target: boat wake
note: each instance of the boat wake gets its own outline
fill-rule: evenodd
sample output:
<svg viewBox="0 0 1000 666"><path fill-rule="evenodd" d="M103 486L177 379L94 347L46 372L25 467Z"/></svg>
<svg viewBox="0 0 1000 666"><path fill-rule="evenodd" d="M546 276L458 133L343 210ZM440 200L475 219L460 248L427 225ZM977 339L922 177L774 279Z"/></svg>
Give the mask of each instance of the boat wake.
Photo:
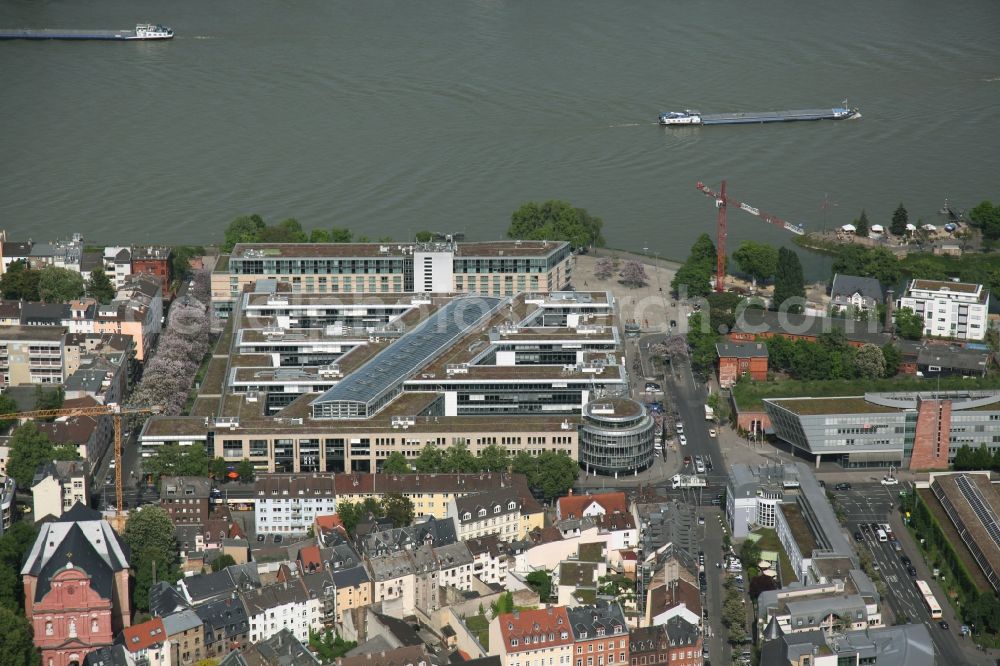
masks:
<svg viewBox="0 0 1000 666"><path fill-rule="evenodd" d="M613 124L608 126L610 128L633 127L640 126L652 125L656 125L658 123L623 123L621 124Z"/></svg>
<svg viewBox="0 0 1000 666"><path fill-rule="evenodd" d="M985 82L996 82L1000 81L1000 76L996 76L998 77L988 77L981 79Z"/></svg>

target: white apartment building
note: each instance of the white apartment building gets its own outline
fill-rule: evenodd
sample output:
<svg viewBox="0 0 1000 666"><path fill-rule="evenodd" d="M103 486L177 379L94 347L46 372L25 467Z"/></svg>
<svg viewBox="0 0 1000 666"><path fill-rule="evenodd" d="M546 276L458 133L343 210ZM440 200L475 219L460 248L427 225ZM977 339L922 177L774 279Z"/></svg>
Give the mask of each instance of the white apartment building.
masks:
<svg viewBox="0 0 1000 666"><path fill-rule="evenodd" d="M508 568L507 557L498 539L494 534L485 537L469 540L464 542L473 557L473 574L486 584L496 584L505 588L507 583L507 574Z"/></svg>
<svg viewBox="0 0 1000 666"><path fill-rule="evenodd" d="M907 307L924 319L924 336L942 337L963 340L984 340L988 324L987 315L989 304L989 291L980 284L915 279L910 282L905 293L899 300L899 308Z"/></svg>
<svg viewBox="0 0 1000 666"><path fill-rule="evenodd" d="M332 475L269 475L257 480L255 491L256 506L255 519L255 533L305 534L312 526L316 517L335 513L335 497L334 480Z"/></svg>
<svg viewBox="0 0 1000 666"><path fill-rule="evenodd" d="M465 591L472 591L473 557L468 546L463 541L434 548L433 553L437 561L438 571L438 585L442 587L453 587Z"/></svg>
<svg viewBox="0 0 1000 666"><path fill-rule="evenodd" d="M58 518L78 502L85 506L89 506L89 499L87 479L87 464L83 461L50 461L35 476L32 486L34 516L36 520L49 516Z"/></svg>
<svg viewBox="0 0 1000 666"><path fill-rule="evenodd" d="M322 627L321 619L322 615L321 600L317 598L311 598L300 580L280 583L247 592L243 596L250 623L250 642L255 643L268 639L283 629L289 629L299 641L308 642L310 629L318 630Z"/></svg>

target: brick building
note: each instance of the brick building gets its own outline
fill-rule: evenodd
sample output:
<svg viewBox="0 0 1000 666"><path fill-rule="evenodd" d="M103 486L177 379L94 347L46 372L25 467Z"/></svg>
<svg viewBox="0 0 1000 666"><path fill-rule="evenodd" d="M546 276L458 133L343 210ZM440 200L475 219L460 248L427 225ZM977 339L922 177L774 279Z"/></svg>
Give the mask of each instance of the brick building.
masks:
<svg viewBox="0 0 1000 666"><path fill-rule="evenodd" d="M172 257L172 248L162 246L133 247L131 258L131 274L146 274L159 278L163 296L169 297L171 290L171 283L173 278Z"/></svg>
<svg viewBox="0 0 1000 666"><path fill-rule="evenodd" d="M595 605L568 608L567 612L574 641L573 656L575 666L625 666L629 664L630 647L629 642L629 630L621 606L617 603L600 602Z"/></svg>
<svg viewBox="0 0 1000 666"><path fill-rule="evenodd" d="M499 656L502 666L572 666L574 639L569 627L570 623L566 607L559 606L501 614L491 621L489 631L491 652Z"/></svg>
<svg viewBox="0 0 1000 666"><path fill-rule="evenodd" d="M161 479L160 503L170 516L175 525L207 525L209 518L209 505L211 489L211 481L206 478L183 476L166 476Z"/></svg>
<svg viewBox="0 0 1000 666"><path fill-rule="evenodd" d="M768 352L766 344L762 342L732 342L717 343L716 348L718 359L720 387L729 388L743 376L748 375L756 381L763 381L767 380L768 364Z"/></svg>

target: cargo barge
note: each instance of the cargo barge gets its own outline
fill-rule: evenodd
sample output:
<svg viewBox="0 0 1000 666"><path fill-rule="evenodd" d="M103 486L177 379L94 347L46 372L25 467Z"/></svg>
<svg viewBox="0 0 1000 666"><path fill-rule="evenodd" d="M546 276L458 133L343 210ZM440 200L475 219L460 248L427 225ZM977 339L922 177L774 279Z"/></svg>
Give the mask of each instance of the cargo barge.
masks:
<svg viewBox="0 0 1000 666"><path fill-rule="evenodd" d="M0 29L0 40L87 40L110 41L163 40L173 39L174 33L172 29L160 25L148 24L137 24L134 30L80 30L58 29Z"/></svg>
<svg viewBox="0 0 1000 666"><path fill-rule="evenodd" d="M853 119L862 117L858 108L847 108L845 99L843 107L823 109L813 109L755 112L704 114L694 110L660 113L659 124L665 126L716 125L733 124L752 124L782 122Z"/></svg>

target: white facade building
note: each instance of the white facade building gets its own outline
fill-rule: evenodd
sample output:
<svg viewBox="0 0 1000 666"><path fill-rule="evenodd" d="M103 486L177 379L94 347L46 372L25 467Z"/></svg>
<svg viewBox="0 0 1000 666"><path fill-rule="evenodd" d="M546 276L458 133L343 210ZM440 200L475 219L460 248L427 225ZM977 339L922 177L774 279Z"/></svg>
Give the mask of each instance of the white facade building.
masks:
<svg viewBox="0 0 1000 666"><path fill-rule="evenodd" d="M319 630L322 625L321 621L322 613L320 598L311 598L299 580L294 582L280 583L249 592L244 595L250 626L249 642L256 643L267 639L284 629L289 629L300 641L307 642L310 629Z"/></svg>
<svg viewBox="0 0 1000 666"><path fill-rule="evenodd" d="M458 529L458 539L462 541L494 534L502 541L512 541L522 537L521 522L521 501L516 490L511 488L499 488L487 492L450 499L448 509L448 517L454 518Z"/></svg>
<svg viewBox="0 0 1000 666"><path fill-rule="evenodd" d="M924 324L923 334L927 336L951 338L962 340L984 340L988 324L987 315L989 304L989 292L983 285L967 283L926 280L912 280L903 296L899 301L899 308L907 307L923 318Z"/></svg>
<svg viewBox="0 0 1000 666"><path fill-rule="evenodd" d="M313 526L316 516L335 514L335 494L333 477L329 475L270 475L257 481L255 491L256 506L255 519L255 527L256 533L304 534Z"/></svg>

